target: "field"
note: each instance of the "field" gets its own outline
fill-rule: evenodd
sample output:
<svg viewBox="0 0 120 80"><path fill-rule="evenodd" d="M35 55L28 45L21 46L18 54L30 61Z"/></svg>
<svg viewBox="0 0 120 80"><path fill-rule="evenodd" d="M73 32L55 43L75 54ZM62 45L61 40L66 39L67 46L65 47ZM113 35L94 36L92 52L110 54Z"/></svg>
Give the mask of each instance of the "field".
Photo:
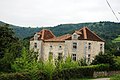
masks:
<svg viewBox="0 0 120 80"><path fill-rule="evenodd" d="M111 41L114 42L112 43L120 42L120 34L118 37Z"/></svg>

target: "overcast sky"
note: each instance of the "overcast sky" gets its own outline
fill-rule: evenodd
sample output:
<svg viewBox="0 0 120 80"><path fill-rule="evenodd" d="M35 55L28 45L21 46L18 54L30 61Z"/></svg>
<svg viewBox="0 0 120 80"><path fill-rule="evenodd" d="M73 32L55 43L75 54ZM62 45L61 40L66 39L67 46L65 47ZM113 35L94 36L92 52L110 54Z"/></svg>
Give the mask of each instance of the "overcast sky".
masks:
<svg viewBox="0 0 120 80"><path fill-rule="evenodd" d="M75 23L90 22L107 21L112 21L117 22L117 21L106 2L106 0L0 0L0 21L3 21L12 24L20 26L29 26L33 27L40 26L38 27L45 26L54 26L60 24ZM108 0L115 12L118 18L120 19L120 14L117 13L120 12L120 0Z"/></svg>

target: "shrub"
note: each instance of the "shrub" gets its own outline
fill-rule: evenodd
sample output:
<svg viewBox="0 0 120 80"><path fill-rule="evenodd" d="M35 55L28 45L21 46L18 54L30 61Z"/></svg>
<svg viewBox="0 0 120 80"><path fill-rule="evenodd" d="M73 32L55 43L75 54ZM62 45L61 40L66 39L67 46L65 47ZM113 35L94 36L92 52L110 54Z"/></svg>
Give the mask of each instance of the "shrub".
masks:
<svg viewBox="0 0 120 80"><path fill-rule="evenodd" d="M49 76L44 72L40 71L36 71L32 72L27 72L17 73L19 72L15 73L2 73L0 76L0 80L49 80Z"/></svg>
<svg viewBox="0 0 120 80"><path fill-rule="evenodd" d="M99 64L94 66L95 71L108 71L109 69L109 64Z"/></svg>
<svg viewBox="0 0 120 80"><path fill-rule="evenodd" d="M8 73L0 75L0 80L31 80L30 75L27 73Z"/></svg>
<svg viewBox="0 0 120 80"><path fill-rule="evenodd" d="M82 67L71 68L67 69L63 69L62 71L58 71L54 72L53 77L52 76L53 80L59 80L64 79L62 80L66 79L65 80L72 78L78 78L89 77L93 77L94 69L94 67L92 66L82 66L84 67L80 66Z"/></svg>
<svg viewBox="0 0 120 80"><path fill-rule="evenodd" d="M30 72L31 78L31 80L49 80L49 78L50 78L48 74L42 71L38 70L39 71Z"/></svg>

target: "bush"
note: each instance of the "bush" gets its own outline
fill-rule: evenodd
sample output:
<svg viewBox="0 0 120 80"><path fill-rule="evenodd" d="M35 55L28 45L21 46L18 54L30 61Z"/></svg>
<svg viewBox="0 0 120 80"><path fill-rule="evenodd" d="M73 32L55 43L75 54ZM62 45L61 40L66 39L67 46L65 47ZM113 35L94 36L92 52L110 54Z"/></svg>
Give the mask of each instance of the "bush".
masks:
<svg viewBox="0 0 120 80"><path fill-rule="evenodd" d="M30 73L31 77L31 80L49 80L49 78L50 78L48 74L42 71L35 71Z"/></svg>
<svg viewBox="0 0 120 80"><path fill-rule="evenodd" d="M84 67L80 66L82 67L71 68L67 69L63 69L62 71L58 71L54 72L53 77L52 76L53 80L59 80L64 79L62 80L66 79L65 80L72 78L80 78L89 77L93 77L94 69L94 67L92 66L82 66Z"/></svg>
<svg viewBox="0 0 120 80"><path fill-rule="evenodd" d="M98 64L100 65L95 65L95 71L108 71L109 69L109 64Z"/></svg>
<svg viewBox="0 0 120 80"><path fill-rule="evenodd" d="M27 72L17 73L19 72L15 73L5 73L0 75L0 80L49 80L49 79L48 75L41 71L37 71L33 72Z"/></svg>
<svg viewBox="0 0 120 80"><path fill-rule="evenodd" d="M0 80L31 80L30 75L26 73L8 73L0 75Z"/></svg>

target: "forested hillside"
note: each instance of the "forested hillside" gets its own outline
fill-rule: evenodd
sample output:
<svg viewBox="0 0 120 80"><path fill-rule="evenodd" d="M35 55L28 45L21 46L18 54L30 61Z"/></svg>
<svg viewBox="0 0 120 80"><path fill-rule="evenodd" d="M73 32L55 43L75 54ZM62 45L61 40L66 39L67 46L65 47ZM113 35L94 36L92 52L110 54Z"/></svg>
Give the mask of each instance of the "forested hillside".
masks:
<svg viewBox="0 0 120 80"><path fill-rule="evenodd" d="M70 24L62 24L52 27L44 27L45 29L49 29L57 36L59 36L67 33L71 33L75 30L77 30L85 26L89 27L89 28L101 37L106 40L111 40L119 36L117 35L120 35L120 23L110 22L96 22L92 23L86 23ZM11 27L14 31L17 37L21 38L22 39L28 37L33 36L34 33L41 30L42 29L44 28L41 27L37 28L39 27L34 28L28 27L22 27L11 25L10 24L10 29ZM0 25L4 25L7 23L1 22L0 21Z"/></svg>

